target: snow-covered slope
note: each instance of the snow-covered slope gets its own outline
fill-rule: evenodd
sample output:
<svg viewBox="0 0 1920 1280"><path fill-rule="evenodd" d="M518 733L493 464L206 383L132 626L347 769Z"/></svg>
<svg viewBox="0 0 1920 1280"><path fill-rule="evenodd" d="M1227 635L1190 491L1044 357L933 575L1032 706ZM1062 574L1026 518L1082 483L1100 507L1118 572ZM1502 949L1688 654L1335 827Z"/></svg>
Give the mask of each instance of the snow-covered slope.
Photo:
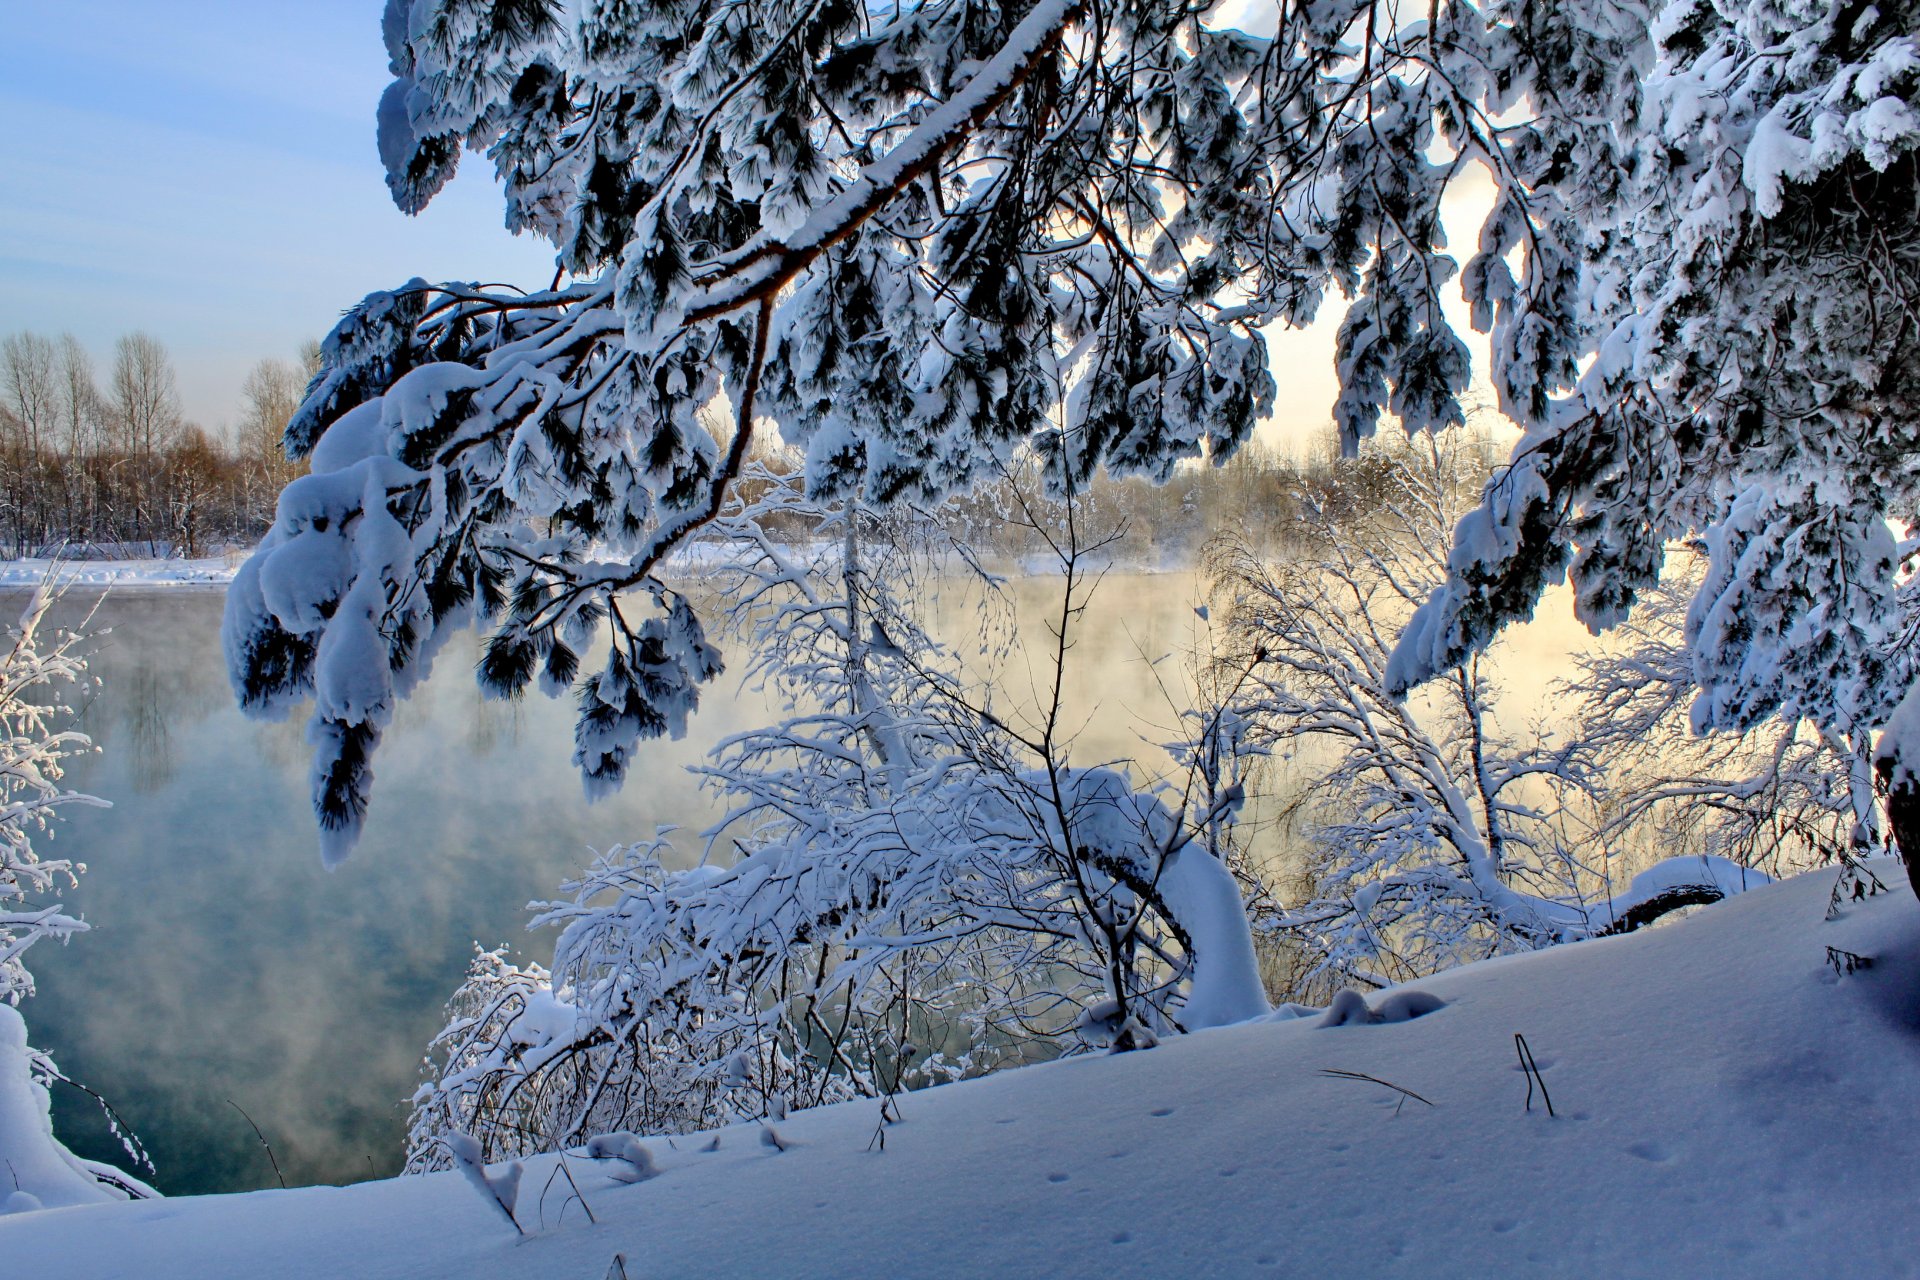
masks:
<svg viewBox="0 0 1920 1280"><path fill-rule="evenodd" d="M1675 1276L1898 1276L1920 1274L1920 909L1890 866L1894 890L1823 923L1831 872L1752 892L1666 928L1465 968L1418 985L1445 1006L1412 1020L1327 1026L1306 1017L1216 1029L1144 1052L1051 1064L909 1096L881 1151L870 1149L879 1109L865 1104L798 1114L778 1127L784 1153L748 1126L722 1132L717 1153L701 1139L649 1143L664 1172L636 1185L618 1185L581 1157L568 1162L599 1222L590 1224L548 1162L533 1162L520 1187L524 1240L457 1174L334 1188L57 1209L0 1218L0 1254L7 1277L605 1277L617 1252L629 1276ZM1514 1033L1525 1034L1558 1115L1550 1117L1516 1064ZM1826 962L1829 945L1873 958L1872 968L1841 977ZM1419 1094L1425 1101L1328 1071L1367 1073Z"/></svg>

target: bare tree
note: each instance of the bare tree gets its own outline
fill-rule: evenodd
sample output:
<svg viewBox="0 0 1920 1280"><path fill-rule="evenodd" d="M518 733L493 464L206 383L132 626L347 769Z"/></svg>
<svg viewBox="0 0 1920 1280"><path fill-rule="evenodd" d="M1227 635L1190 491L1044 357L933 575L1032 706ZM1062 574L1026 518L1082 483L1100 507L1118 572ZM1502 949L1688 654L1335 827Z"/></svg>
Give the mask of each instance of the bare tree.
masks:
<svg viewBox="0 0 1920 1280"><path fill-rule="evenodd" d="M157 338L140 331L123 336L117 343L111 390L112 420L119 452L133 473L132 491L134 504L128 528L132 538L153 539L160 523L161 488L160 457L182 425L175 370L164 346Z"/></svg>
<svg viewBox="0 0 1920 1280"><path fill-rule="evenodd" d="M73 333L65 333L58 339L59 445L64 451L61 468L62 534L70 539L93 529L103 508L107 475L105 470L107 406L97 384L92 358Z"/></svg>
<svg viewBox="0 0 1920 1280"><path fill-rule="evenodd" d="M60 392L56 346L43 336L31 332L11 335L0 343L0 390L10 414L10 432L1 444L5 500L13 521L16 551L23 552L43 539L47 529L48 504L43 465L59 415Z"/></svg>
<svg viewBox="0 0 1920 1280"><path fill-rule="evenodd" d="M37 450L51 434L57 417L59 396L56 345L41 335L28 332L8 336L0 345L0 389L32 449Z"/></svg>
<svg viewBox="0 0 1920 1280"><path fill-rule="evenodd" d="M144 540L171 538L196 554L217 538L256 538L271 520L274 495L306 466L288 461L279 438L319 359L316 343L301 349L302 365L282 360L263 361L246 379L239 447L231 448L183 418L173 367L164 346L148 334L128 334L117 346L107 394L101 393L91 356L75 336L24 332L0 340L0 534L11 553L50 552L64 542L98 555L104 543L125 546Z"/></svg>
<svg viewBox="0 0 1920 1280"><path fill-rule="evenodd" d="M286 427L304 396L313 361L317 359L317 346L304 369L292 362L271 358L262 359L249 372L241 389L244 402L237 435L237 449L246 472L246 504L250 513L258 514L263 524L271 518L274 501L283 487L306 469L303 463L289 459L283 438Z"/></svg>

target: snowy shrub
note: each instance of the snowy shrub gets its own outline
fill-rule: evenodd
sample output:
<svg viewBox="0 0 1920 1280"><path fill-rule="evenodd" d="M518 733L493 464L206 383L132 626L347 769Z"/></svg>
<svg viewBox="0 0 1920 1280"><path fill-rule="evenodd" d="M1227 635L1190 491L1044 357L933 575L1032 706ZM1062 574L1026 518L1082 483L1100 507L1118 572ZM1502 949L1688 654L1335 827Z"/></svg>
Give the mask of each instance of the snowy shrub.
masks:
<svg viewBox="0 0 1920 1280"><path fill-rule="evenodd" d="M1597 837L1636 850L1694 850L1786 875L1831 862L1846 868L1836 893L1878 883L1863 861L1888 852L1888 829L1873 766L1875 737L1858 723L1826 726L1815 717L1777 714L1739 733L1695 734L1689 710L1698 690L1686 630L1688 606L1707 567L1699 548L1671 548L1663 581L1647 591L1635 614L1600 646L1577 658L1580 671L1564 690L1576 699L1577 734L1606 767L1609 795ZM1902 620L1879 659L1890 670L1911 670L1920 636L1920 583L1903 582L1895 601Z"/></svg>
<svg viewBox="0 0 1920 1280"><path fill-rule="evenodd" d="M1209 561L1235 644L1231 663L1248 671L1232 703L1249 743L1270 756L1294 760L1312 782L1300 798L1306 848L1303 900L1265 911L1263 924L1304 945L1308 962L1293 977L1305 992L1321 994L1354 978L1381 986L1489 955L1531 949L1645 923L1652 902L1709 901L1768 877L1700 848L1647 868L1613 856L1624 825L1612 775L1622 743L1599 726L1510 727L1496 713L1495 655L1475 655L1413 696L1398 696L1386 675L1398 630L1446 573L1447 537L1485 472L1463 440L1451 433L1336 468L1324 482L1302 484L1293 544L1267 559L1231 536L1216 542ZM1625 818L1638 822L1659 805L1650 792ZM1696 795L1707 798L1708 774L1695 771ZM1627 678L1631 662L1608 668Z"/></svg>
<svg viewBox="0 0 1920 1280"><path fill-rule="evenodd" d="M153 1196L153 1190L118 1169L75 1157L52 1136L48 1088L56 1083L76 1086L47 1055L28 1045L25 1024L14 1008L35 989L23 957L31 946L50 937L64 941L88 927L51 900L62 881L71 886L86 866L73 860L45 858L33 847L36 838L50 838L58 808L69 804L104 805L104 801L60 786L66 760L95 748L85 734L59 727L74 714L65 697L86 682L81 632L51 625L47 616L58 594L55 584L45 582L31 594L0 655L0 1157L9 1165L20 1198L8 1203L25 1208ZM101 1102L110 1128L136 1166L152 1166L136 1138L122 1126L112 1109Z"/></svg>
<svg viewBox="0 0 1920 1280"><path fill-rule="evenodd" d="M37 942L49 938L66 939L86 929L84 922L63 913L54 897L62 883L73 885L85 866L69 859L46 858L34 848L35 838L52 837L50 823L60 807L71 804L100 805L105 802L60 786L64 763L74 755L95 750L86 735L60 727L73 713L64 698L84 681L86 662L78 648L83 638L75 631L51 626L46 617L56 593L45 585L34 592L7 636L5 653L0 655L0 1000L16 1006L34 990L24 953Z"/></svg>
<svg viewBox="0 0 1920 1280"><path fill-rule="evenodd" d="M1237 796L1212 802L1204 779L1182 793L1140 790L1120 768L1071 766L1059 699L1073 624L1091 588L1083 551L1071 538L1060 547L1063 574L1047 690L1033 719L1001 705L928 635L916 611L915 559L858 505L812 506L784 481L721 526L740 542L720 585L736 624L752 632L753 676L778 692L790 713L780 723L725 740L701 770L727 806L699 867L667 871L663 839L609 851L534 920L561 928L550 973L484 954L454 1002L430 1083L417 1095L410 1168L443 1163L436 1136L457 1127L481 1139L490 1160L575 1143L611 1130L675 1132L849 1098L878 1096L1030 1056L1114 1043L1124 1047L1265 1012L1239 884L1217 850ZM758 516L770 506L809 508L819 541L800 549L767 537Z"/></svg>

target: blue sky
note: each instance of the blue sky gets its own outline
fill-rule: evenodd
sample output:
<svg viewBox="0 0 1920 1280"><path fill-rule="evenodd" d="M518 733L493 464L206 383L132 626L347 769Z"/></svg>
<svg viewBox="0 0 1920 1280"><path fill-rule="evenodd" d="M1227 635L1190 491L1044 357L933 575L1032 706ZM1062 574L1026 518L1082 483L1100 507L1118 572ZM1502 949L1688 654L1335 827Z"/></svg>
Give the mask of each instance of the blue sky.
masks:
<svg viewBox="0 0 1920 1280"><path fill-rule="evenodd" d="M419 277L545 284L552 274L552 248L503 230L503 207L484 157L465 155L460 175L419 218L404 217L389 202L375 148L373 110L389 78L379 31L379 0L0 0L0 331L73 332L93 351L104 375L116 337L137 328L157 335L175 355L187 415L212 429L232 424L245 371L262 356L290 357L368 292ZM1331 323L1301 334L1270 333L1280 394L1275 416L1281 438L1320 428L1334 399Z"/></svg>
<svg viewBox="0 0 1920 1280"><path fill-rule="evenodd" d="M0 14L0 331L74 332L94 353L103 373L118 335L141 328L163 339L175 356L188 416L215 428L233 421L244 371L264 355L291 357L303 340L324 335L342 310L370 291L414 276L545 283L553 268L550 246L507 234L484 157L465 156L461 177L419 218L406 218L389 203L374 145L373 109L389 77L379 33L380 0L21 0Z"/></svg>

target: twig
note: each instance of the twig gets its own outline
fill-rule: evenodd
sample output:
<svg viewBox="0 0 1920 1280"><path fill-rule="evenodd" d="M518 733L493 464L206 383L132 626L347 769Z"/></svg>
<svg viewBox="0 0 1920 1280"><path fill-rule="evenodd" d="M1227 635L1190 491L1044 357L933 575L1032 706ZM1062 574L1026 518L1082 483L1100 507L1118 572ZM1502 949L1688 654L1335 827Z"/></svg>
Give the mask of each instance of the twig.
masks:
<svg viewBox="0 0 1920 1280"><path fill-rule="evenodd" d="M1827 963L1833 968L1837 978L1849 975L1872 967L1873 961L1871 957L1827 945L1826 950Z"/></svg>
<svg viewBox="0 0 1920 1280"><path fill-rule="evenodd" d="M1380 1078L1363 1073L1338 1069L1322 1069L1321 1074L1329 1077L1370 1082L1389 1088L1402 1095L1400 1103L1396 1105L1395 1115L1398 1115L1406 1099L1410 1098L1431 1107L1436 1106L1433 1102L1411 1090Z"/></svg>
<svg viewBox="0 0 1920 1280"><path fill-rule="evenodd" d="M570 1171L565 1150L559 1153L559 1168L566 1177L573 1191L574 1197L578 1199L590 1222L597 1225L597 1218L579 1188ZM564 1203L561 1214L564 1215Z"/></svg>
<svg viewBox="0 0 1920 1280"><path fill-rule="evenodd" d="M286 1190L287 1184L271 1146L260 1129L247 1112L231 1099L227 1097L226 1101L238 1111L252 1128L267 1153L281 1188Z"/></svg>
<svg viewBox="0 0 1920 1280"><path fill-rule="evenodd" d="M1526 1101L1526 1110L1530 1113L1533 1091L1536 1081L1550 1118L1555 1117L1554 1109L1539 1068L1530 1049L1521 1033L1514 1033L1514 1040L1521 1067L1528 1079L1528 1091Z"/></svg>
<svg viewBox="0 0 1920 1280"><path fill-rule="evenodd" d="M597 1218L571 1174L567 1161L566 1151L558 1151L558 1160L542 1189L539 1205L541 1227L545 1229L544 1204L555 1176L564 1176L572 1189L572 1193L562 1205L558 1220L563 1223L566 1204L576 1199L580 1202L590 1222L597 1225Z"/></svg>
<svg viewBox="0 0 1920 1280"><path fill-rule="evenodd" d="M105 1115L111 1132L135 1163L136 1168L144 1167L149 1174L158 1173L153 1161L137 1136L102 1094L82 1083L69 1078L43 1057L35 1064L37 1068L46 1071L50 1079L74 1088L92 1098Z"/></svg>

